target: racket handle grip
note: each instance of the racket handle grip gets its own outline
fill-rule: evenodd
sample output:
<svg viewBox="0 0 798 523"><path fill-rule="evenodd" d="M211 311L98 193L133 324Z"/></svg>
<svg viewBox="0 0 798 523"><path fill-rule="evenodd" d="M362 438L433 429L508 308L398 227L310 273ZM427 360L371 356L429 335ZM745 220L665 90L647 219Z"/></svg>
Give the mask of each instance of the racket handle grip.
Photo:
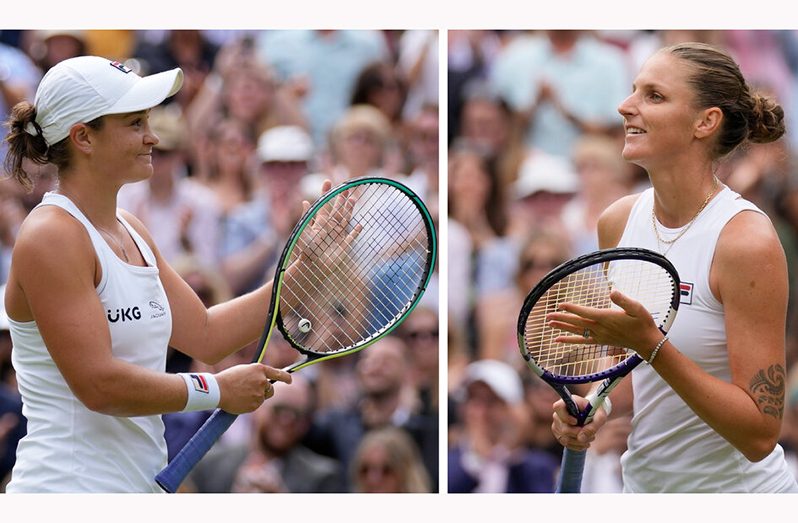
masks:
<svg viewBox="0 0 798 523"><path fill-rule="evenodd" d="M586 456L586 450L580 451L576 451L565 448L563 453L559 483L557 487L556 493L579 493L581 490L581 484L584 468Z"/></svg>
<svg viewBox="0 0 798 523"><path fill-rule="evenodd" d="M218 408L192 437L166 467L156 475L155 480L162 489L169 493L174 493L189 473L235 420L238 416L226 412Z"/></svg>

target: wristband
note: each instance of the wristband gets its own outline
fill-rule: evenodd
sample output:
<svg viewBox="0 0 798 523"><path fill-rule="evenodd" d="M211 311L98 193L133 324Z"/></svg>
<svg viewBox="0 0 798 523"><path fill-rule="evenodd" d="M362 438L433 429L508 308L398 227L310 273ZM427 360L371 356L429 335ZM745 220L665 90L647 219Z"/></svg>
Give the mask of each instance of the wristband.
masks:
<svg viewBox="0 0 798 523"><path fill-rule="evenodd" d="M664 336L662 340L656 345L651 354L648 360L645 361L650 365L654 363L653 362L659 351L668 339L668 337Z"/></svg>
<svg viewBox="0 0 798 523"><path fill-rule="evenodd" d="M220 397L220 390L215 377L210 373L179 373L178 375L182 377L187 387L187 401L185 406L182 411L184 412L215 409L219 405Z"/></svg>

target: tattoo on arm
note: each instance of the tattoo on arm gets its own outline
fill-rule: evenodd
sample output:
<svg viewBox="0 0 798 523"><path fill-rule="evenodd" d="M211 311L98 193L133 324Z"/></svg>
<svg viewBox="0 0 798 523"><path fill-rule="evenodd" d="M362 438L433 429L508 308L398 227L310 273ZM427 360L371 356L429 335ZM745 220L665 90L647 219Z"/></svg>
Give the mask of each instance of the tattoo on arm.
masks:
<svg viewBox="0 0 798 523"><path fill-rule="evenodd" d="M761 411L765 414L770 415L780 420L783 419L786 375L784 367L779 364L770 366L767 370L761 368L756 375L751 379L750 388L752 395Z"/></svg>

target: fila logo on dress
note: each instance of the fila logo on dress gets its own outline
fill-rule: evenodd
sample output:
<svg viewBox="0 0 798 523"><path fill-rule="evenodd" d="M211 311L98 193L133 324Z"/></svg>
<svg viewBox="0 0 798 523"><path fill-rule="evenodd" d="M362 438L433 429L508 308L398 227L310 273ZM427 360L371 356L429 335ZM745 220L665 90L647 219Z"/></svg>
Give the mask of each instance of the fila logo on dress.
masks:
<svg viewBox="0 0 798 523"><path fill-rule="evenodd" d="M693 283L685 282L680 282L680 304L691 305L693 296Z"/></svg>

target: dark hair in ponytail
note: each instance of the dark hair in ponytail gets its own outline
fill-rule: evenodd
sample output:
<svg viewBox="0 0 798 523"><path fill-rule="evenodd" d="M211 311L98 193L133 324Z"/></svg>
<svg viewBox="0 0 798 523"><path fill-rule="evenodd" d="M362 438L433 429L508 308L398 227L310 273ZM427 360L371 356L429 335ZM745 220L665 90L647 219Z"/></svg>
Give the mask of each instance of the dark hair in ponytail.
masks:
<svg viewBox="0 0 798 523"><path fill-rule="evenodd" d="M723 113L724 118L716 149L717 157L725 156L747 140L753 143L768 143L777 140L785 133L784 109L772 99L752 92L738 66L730 55L724 51L704 43L689 42L677 44L666 48L664 50L690 63L694 70L689 82L694 90L699 107L718 107Z"/></svg>
<svg viewBox="0 0 798 523"><path fill-rule="evenodd" d="M36 137L26 132L26 127L30 124L35 125L36 108L28 102L23 101L13 107L6 125L9 131L5 140L8 145L8 151L3 165L7 173L28 189L32 188L33 182L24 168L23 161L27 158L36 164L43 165L49 163L48 158L50 151L40 132Z"/></svg>

